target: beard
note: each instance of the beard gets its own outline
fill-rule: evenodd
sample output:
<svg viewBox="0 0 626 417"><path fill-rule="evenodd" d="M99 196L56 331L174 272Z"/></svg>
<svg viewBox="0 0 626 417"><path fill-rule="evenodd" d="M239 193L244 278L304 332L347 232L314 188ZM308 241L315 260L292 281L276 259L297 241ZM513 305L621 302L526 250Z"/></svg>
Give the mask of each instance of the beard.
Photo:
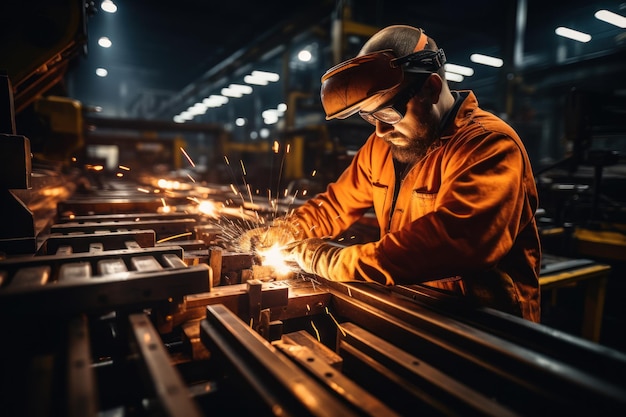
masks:
<svg viewBox="0 0 626 417"><path fill-rule="evenodd" d="M413 130L409 136L396 131L390 132L382 138L389 144L393 157L400 162L409 164L413 164L422 159L426 155L431 145L439 138L439 119L432 113L428 113ZM401 146L390 142L394 139L404 139L407 143Z"/></svg>

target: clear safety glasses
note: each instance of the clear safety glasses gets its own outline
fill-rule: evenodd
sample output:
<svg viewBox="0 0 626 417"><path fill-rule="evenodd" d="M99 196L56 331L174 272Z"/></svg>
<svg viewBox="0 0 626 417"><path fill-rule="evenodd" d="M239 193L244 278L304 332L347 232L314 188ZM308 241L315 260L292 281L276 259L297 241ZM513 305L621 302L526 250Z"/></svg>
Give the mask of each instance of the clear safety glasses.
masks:
<svg viewBox="0 0 626 417"><path fill-rule="evenodd" d="M414 86L407 89L401 93L389 104L370 112L359 111L359 115L365 120L375 126L378 120L384 123L393 125L401 121L406 113L407 102L419 92L419 88L414 84ZM419 83L420 87L423 83Z"/></svg>

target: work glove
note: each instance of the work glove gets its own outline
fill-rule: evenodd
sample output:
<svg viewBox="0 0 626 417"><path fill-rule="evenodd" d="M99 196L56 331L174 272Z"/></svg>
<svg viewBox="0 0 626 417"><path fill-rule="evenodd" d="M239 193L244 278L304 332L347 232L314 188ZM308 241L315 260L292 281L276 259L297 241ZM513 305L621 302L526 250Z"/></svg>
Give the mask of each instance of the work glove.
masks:
<svg viewBox="0 0 626 417"><path fill-rule="evenodd" d="M319 238L308 238L290 244L284 247L283 252L286 257L286 261L291 261L297 263L300 268L305 272L318 275L327 279L333 279L331 272L332 267L339 257L339 255L343 248L332 243L328 240Z"/></svg>
<svg viewBox="0 0 626 417"><path fill-rule="evenodd" d="M282 219L277 219L271 225L255 228L247 231L242 234L237 241L237 247L244 252L253 251L259 249L269 248L275 245L283 246L295 240L302 233L296 227L287 221Z"/></svg>

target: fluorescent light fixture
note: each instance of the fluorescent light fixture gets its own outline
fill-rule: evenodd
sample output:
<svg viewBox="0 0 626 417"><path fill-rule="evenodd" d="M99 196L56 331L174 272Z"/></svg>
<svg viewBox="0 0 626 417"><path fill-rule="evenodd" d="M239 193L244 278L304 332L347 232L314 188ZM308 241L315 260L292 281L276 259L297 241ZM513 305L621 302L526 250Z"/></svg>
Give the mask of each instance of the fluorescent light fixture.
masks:
<svg viewBox="0 0 626 417"><path fill-rule="evenodd" d="M228 88L234 91L238 92L242 94L251 94L253 90L249 85L234 84L230 84Z"/></svg>
<svg viewBox="0 0 626 417"><path fill-rule="evenodd" d="M104 68L97 68L96 71L96 75L98 75L100 77L106 77L108 75L108 71Z"/></svg>
<svg viewBox="0 0 626 417"><path fill-rule="evenodd" d="M187 120L179 115L177 115L173 117L173 121L177 123L185 123L186 121Z"/></svg>
<svg viewBox="0 0 626 417"><path fill-rule="evenodd" d="M277 82L280 78L280 76L276 73L264 71L255 70L250 74L254 77L256 77L267 80L269 82Z"/></svg>
<svg viewBox="0 0 626 417"><path fill-rule="evenodd" d="M243 93L239 92L241 91L234 90L230 88L222 88L221 90L221 94L224 96L234 98L239 98L243 96Z"/></svg>
<svg viewBox="0 0 626 417"><path fill-rule="evenodd" d="M98 45L104 48L109 48L112 44L111 40L107 37L100 37L98 40Z"/></svg>
<svg viewBox="0 0 626 417"><path fill-rule="evenodd" d="M449 72L459 74L465 76L471 76L474 74L474 70L472 68L464 66L454 64L450 63L446 63L445 68L446 72Z"/></svg>
<svg viewBox="0 0 626 417"><path fill-rule="evenodd" d="M446 71L445 76L446 80L450 81L459 82L463 81L464 77L463 75L457 73L449 72Z"/></svg>
<svg viewBox="0 0 626 417"><path fill-rule="evenodd" d="M117 7L113 1L111 0L105 0L101 3L101 7L103 11L110 13L114 13L117 11Z"/></svg>
<svg viewBox="0 0 626 417"><path fill-rule="evenodd" d="M246 119L241 117L240 117L235 120L235 125L241 127L245 125L246 123Z"/></svg>
<svg viewBox="0 0 626 417"><path fill-rule="evenodd" d="M258 85L263 86L268 84L268 81L264 78L259 77L255 77L251 75L247 75L244 77L244 81L248 84Z"/></svg>
<svg viewBox="0 0 626 417"><path fill-rule="evenodd" d="M476 54L471 54L470 59L472 62L480 64L494 67L498 67L498 68L503 66L503 61L502 59L485 55L476 53Z"/></svg>
<svg viewBox="0 0 626 417"><path fill-rule="evenodd" d="M555 33L560 36L564 37L581 42L585 43L591 41L591 35L565 27L559 27L555 29Z"/></svg>
<svg viewBox="0 0 626 417"><path fill-rule="evenodd" d="M594 15L596 18L603 21L621 28L626 28L626 17L604 9L596 12Z"/></svg>
<svg viewBox="0 0 626 417"><path fill-rule="evenodd" d="M228 98L224 96L220 95L210 95L210 96L204 99L203 99L202 103L208 107L219 107L224 104L228 103Z"/></svg>

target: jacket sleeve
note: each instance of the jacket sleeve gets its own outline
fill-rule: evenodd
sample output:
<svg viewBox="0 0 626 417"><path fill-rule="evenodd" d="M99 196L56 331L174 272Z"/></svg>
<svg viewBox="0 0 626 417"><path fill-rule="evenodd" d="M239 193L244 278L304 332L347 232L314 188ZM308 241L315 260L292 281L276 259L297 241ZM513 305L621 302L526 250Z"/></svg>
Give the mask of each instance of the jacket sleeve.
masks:
<svg viewBox="0 0 626 417"><path fill-rule="evenodd" d="M293 215L292 223L302 231L305 237L334 237L347 229L365 213L373 204L371 181L371 169L372 163L371 158L375 135L372 135L359 150L348 167L335 182L329 184L325 192L317 195L306 202L295 211Z"/></svg>
<svg viewBox="0 0 626 417"><path fill-rule="evenodd" d="M358 280L375 281L386 285L416 283L471 273L493 267L510 250L521 227L520 221L527 197L524 181L524 154L515 140L503 134L487 133L447 149L442 166L442 184L437 194L434 211L409 223L399 230L385 235L380 241L346 247L340 250L328 251L328 257L315 266L315 273L325 278L339 281Z"/></svg>

